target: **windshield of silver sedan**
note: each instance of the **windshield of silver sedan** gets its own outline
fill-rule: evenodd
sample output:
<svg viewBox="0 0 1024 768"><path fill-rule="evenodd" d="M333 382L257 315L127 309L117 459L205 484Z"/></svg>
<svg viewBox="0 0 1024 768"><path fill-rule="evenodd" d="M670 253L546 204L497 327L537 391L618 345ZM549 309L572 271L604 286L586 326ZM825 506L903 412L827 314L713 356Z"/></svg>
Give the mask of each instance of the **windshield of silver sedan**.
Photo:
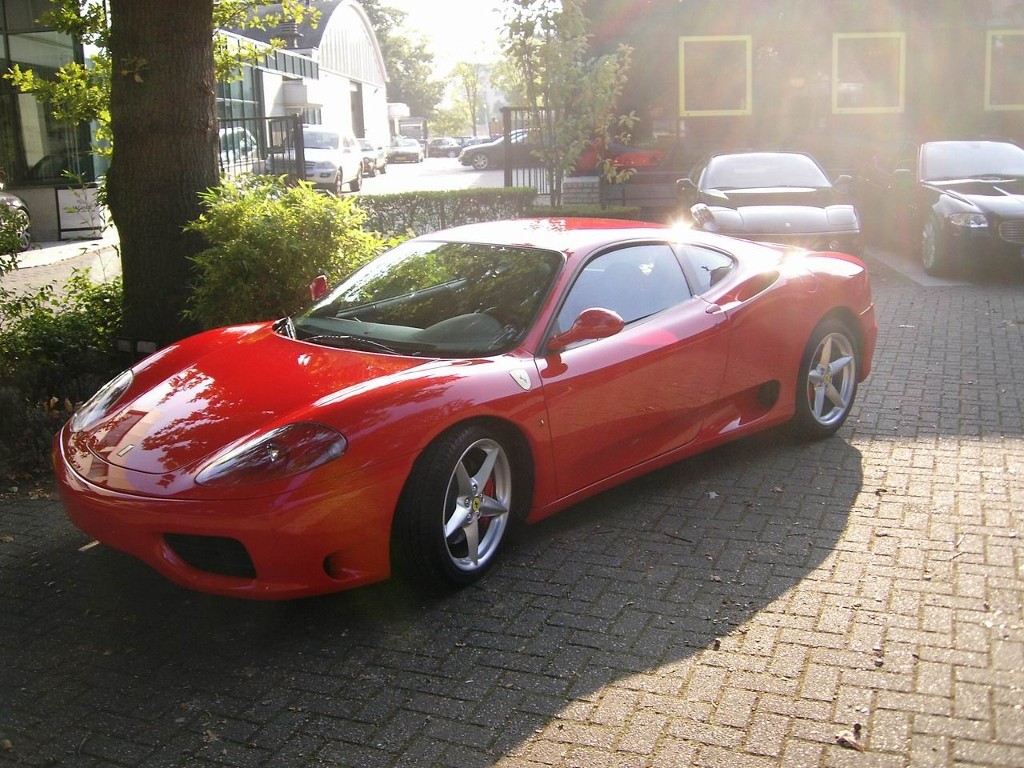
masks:
<svg viewBox="0 0 1024 768"><path fill-rule="evenodd" d="M358 270L305 313L293 318L295 338L312 343L383 353L445 357L487 356L502 353L516 346L530 328L564 261L560 253L536 249L486 244L413 240L402 244Z"/></svg>

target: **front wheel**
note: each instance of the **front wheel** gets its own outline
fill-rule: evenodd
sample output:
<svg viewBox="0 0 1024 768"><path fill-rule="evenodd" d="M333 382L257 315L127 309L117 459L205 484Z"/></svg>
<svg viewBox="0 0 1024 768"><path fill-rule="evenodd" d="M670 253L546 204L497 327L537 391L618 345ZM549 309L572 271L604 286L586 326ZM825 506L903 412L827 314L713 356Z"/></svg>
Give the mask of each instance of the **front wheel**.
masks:
<svg viewBox="0 0 1024 768"><path fill-rule="evenodd" d="M31 223L29 215L24 209L18 208L13 210L13 219L19 242L19 247L21 251L27 250L31 244Z"/></svg>
<svg viewBox="0 0 1024 768"><path fill-rule="evenodd" d="M857 392L858 354L856 339L845 323L835 320L826 320L820 324L811 335L800 364L794 422L799 434L807 439L821 439L834 433L842 426L850 412Z"/></svg>
<svg viewBox="0 0 1024 768"><path fill-rule="evenodd" d="M493 565L505 539L511 521L513 496L516 484L515 463L502 438L479 426L469 425L440 436L418 459L402 493L395 517L392 540L396 566L414 579L465 586L479 580Z"/></svg>
<svg viewBox="0 0 1024 768"><path fill-rule="evenodd" d="M927 274L935 276L942 275L949 271L949 256L945 245L942 240L939 226L935 219L931 218L924 225L921 241L921 252L922 266Z"/></svg>

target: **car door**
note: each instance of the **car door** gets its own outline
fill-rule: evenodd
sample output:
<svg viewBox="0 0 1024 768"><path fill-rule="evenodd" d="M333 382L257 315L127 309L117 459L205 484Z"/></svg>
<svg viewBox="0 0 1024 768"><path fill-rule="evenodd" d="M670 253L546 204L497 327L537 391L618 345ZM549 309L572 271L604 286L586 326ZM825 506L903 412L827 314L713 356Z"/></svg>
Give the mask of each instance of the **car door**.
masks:
<svg viewBox="0 0 1024 768"><path fill-rule="evenodd" d="M688 443L698 435L706 406L715 399L727 359L727 318L707 313L707 304L693 297L672 247L662 243L629 246L602 254L586 265L569 291L551 333L566 330L581 310L598 306L618 312L627 325L613 337L585 342L539 360L553 448L558 494L563 497Z"/></svg>

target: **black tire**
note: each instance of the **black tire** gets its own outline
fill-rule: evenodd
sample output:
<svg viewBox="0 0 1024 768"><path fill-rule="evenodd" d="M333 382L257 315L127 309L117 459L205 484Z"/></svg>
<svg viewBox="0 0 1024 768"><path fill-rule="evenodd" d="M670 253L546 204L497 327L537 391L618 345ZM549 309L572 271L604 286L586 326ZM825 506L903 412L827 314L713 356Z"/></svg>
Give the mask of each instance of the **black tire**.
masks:
<svg viewBox="0 0 1024 768"><path fill-rule="evenodd" d="M820 439L832 435L843 425L851 410L857 392L859 364L859 349L856 337L844 322L828 318L818 325L811 334L800 363L798 374L793 424L798 435L805 439Z"/></svg>
<svg viewBox="0 0 1024 768"><path fill-rule="evenodd" d="M513 522L513 499L524 487L511 445L504 437L478 425L471 424L455 428L436 439L418 459L401 495L392 530L392 556L395 569L414 582L466 586L481 579L496 562Z"/></svg>
<svg viewBox="0 0 1024 768"><path fill-rule="evenodd" d="M22 208L17 208L12 211L14 221L17 227L19 242L20 251L26 251L31 245L31 221L28 212Z"/></svg>
<svg viewBox="0 0 1024 768"><path fill-rule="evenodd" d="M362 184L362 179L361 168L357 173L355 177L349 184L349 190L354 193L360 191Z"/></svg>
<svg viewBox="0 0 1024 768"><path fill-rule="evenodd" d="M386 162L381 166L380 170L380 174L382 174L382 175L387 173L387 162Z"/></svg>
<svg viewBox="0 0 1024 768"><path fill-rule="evenodd" d="M481 152L477 152L472 155L471 162L472 167L477 170L485 170L491 165L489 156L485 153Z"/></svg>
<svg viewBox="0 0 1024 768"><path fill-rule="evenodd" d="M948 249L942 239L940 226L934 218L929 218L924 225L921 238L921 259L922 267L928 275L939 276L947 274L951 268Z"/></svg>

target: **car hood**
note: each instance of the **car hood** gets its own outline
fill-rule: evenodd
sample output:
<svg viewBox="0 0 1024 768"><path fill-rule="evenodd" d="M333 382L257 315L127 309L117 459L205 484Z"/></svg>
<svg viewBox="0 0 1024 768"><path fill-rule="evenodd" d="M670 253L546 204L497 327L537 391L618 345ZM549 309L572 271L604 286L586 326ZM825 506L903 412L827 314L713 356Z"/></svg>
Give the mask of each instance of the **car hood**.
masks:
<svg viewBox="0 0 1024 768"><path fill-rule="evenodd" d="M980 210L993 213L1001 217L1024 217L1024 180L1017 180L999 180L995 181L975 180L938 184L933 185L942 192Z"/></svg>
<svg viewBox="0 0 1024 768"><path fill-rule="evenodd" d="M804 234L854 231L860 227L854 207L848 204L838 204L825 207L806 205L747 205L736 208L711 207L720 232Z"/></svg>
<svg viewBox="0 0 1024 768"><path fill-rule="evenodd" d="M166 364L157 363L141 370L128 397L85 435L88 450L118 467L145 473L170 473L204 460L219 450L262 431L301 421L316 421L320 412L317 402L329 398L335 403L346 394L414 368L438 364L434 361L322 347L285 338L264 327L256 332L226 340L214 336L204 348L213 350L180 362L171 354Z"/></svg>

